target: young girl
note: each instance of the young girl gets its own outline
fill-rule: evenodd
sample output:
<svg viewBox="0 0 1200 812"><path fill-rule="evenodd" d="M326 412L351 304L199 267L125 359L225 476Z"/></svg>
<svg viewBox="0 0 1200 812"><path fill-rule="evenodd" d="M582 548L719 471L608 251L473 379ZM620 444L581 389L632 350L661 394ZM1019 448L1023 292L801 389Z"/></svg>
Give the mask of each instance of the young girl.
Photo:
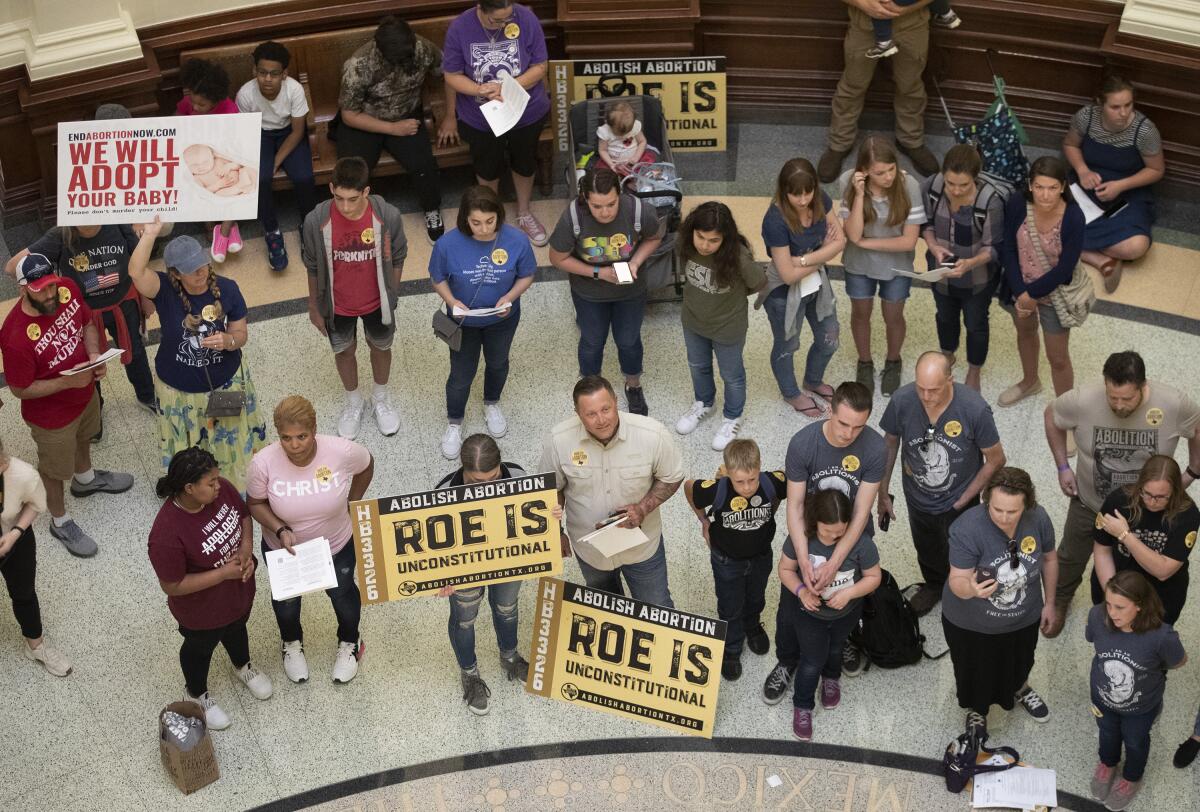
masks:
<svg viewBox="0 0 1200 812"><path fill-rule="evenodd" d="M1092 797L1104 802L1108 810L1126 810L1140 789L1150 747L1150 729L1161 710L1166 681L1165 670L1182 667L1188 660L1178 635L1170 624L1163 623L1163 608L1156 592L1139 572L1125 571L1116 574L1106 585L1104 605L1096 605L1089 613L1085 636L1095 647L1090 676L1092 711L1099 727L1099 759L1091 783ZM1115 777L1123 746L1125 753L1125 762L1120 778Z"/></svg>
<svg viewBox="0 0 1200 812"><path fill-rule="evenodd" d="M657 158L657 150L648 144L642 129L642 123L636 117L633 107L628 102L619 102L608 106L606 113L606 123L597 128L598 148L599 155L603 163L623 177L629 174L636 163L653 163Z"/></svg>
<svg viewBox="0 0 1200 812"><path fill-rule="evenodd" d="M187 78L186 94L176 106L176 115L234 114L239 112L237 105L229 95L230 80L226 71L220 65L203 60L187 60L181 70L181 75ZM225 261L227 253L238 253L243 245L237 222L225 221L219 224L205 224L212 229L212 241L210 253L214 261L221 263Z"/></svg>
<svg viewBox="0 0 1200 812"><path fill-rule="evenodd" d="M722 451L736 437L741 425L746 396L746 379L743 352L748 326L746 297L763 289L766 279L763 268L753 260L747 241L739 232L730 210L725 204L712 201L699 205L684 220L679 233L679 257L687 282L683 294L682 322L684 339L695 399L688 411L676 423L677 432L685 435L692 432L713 407L716 393L712 362L715 354L724 382L723 422L712 441L712 449Z"/></svg>
<svg viewBox="0 0 1200 812"><path fill-rule="evenodd" d="M878 551L871 537L864 534L850 551L832 583L817 595L801 581L798 554L790 538L785 541L778 567L781 582L790 594L780 596L793 616L801 654L795 679L793 733L801 741L811 741L813 729L812 717L818 680L821 684L821 700L823 708L830 710L839 706L841 695L839 679L842 671L842 652L846 639L860 618L862 598L876 590L881 580ZM807 555L815 568L825 563L847 530L852 517L852 504L846 495L835 489L826 489L810 496L805 507L806 531L809 549L799 552Z"/></svg>
<svg viewBox="0 0 1200 812"><path fill-rule="evenodd" d="M782 396L794 409L809 417L818 418L828 415L827 401L833 397L833 388L823 380L825 370L839 344L839 329L834 296L824 264L839 254L845 246L845 236L829 196L820 190L816 170L805 158L794 158L785 163L778 176L775 194L762 222L762 237L771 259L766 271L766 294L754 307L765 306L772 332L771 367ZM807 319L814 336L807 355L802 391L796 382L792 358L799 347L801 318Z"/></svg>

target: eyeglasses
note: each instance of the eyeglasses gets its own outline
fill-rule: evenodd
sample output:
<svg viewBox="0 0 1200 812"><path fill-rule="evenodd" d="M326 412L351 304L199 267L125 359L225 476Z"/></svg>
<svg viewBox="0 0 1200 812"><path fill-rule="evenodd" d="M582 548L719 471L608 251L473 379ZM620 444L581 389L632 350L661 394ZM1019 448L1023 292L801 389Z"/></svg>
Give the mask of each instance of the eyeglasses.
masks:
<svg viewBox="0 0 1200 812"><path fill-rule="evenodd" d="M922 451L927 452L931 443L933 442L936 432L936 428L931 422L927 427L924 438L922 441Z"/></svg>
<svg viewBox="0 0 1200 812"><path fill-rule="evenodd" d="M1170 499L1170 494L1161 495L1153 494L1144 489L1139 492L1141 496L1145 501L1159 503L1165 502Z"/></svg>
<svg viewBox="0 0 1200 812"><path fill-rule="evenodd" d="M1018 553L1018 542L1015 538L1009 540L1008 545L1007 552L1010 558L1010 569L1015 573L1018 569L1020 563Z"/></svg>

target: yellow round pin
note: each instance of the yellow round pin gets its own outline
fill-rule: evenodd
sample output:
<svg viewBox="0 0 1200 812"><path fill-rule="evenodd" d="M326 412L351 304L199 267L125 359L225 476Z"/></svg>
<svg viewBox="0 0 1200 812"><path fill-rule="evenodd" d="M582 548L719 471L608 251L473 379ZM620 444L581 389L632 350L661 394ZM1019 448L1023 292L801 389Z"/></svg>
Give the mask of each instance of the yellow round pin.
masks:
<svg viewBox="0 0 1200 812"><path fill-rule="evenodd" d="M706 479L701 482L701 487L708 488L714 485L715 480L711 479Z"/></svg>
<svg viewBox="0 0 1200 812"><path fill-rule="evenodd" d="M785 481L785 477L784 472L780 471L772 471L773 475L777 480L781 481Z"/></svg>
<svg viewBox="0 0 1200 812"><path fill-rule="evenodd" d="M87 254L82 253L76 255L69 260L70 266L78 273L85 273L90 267L90 263Z"/></svg>
<svg viewBox="0 0 1200 812"><path fill-rule="evenodd" d="M1197 536L1197 531L1191 531L1186 535L1185 540L1185 544L1186 548L1191 549L1195 544Z"/></svg>
<svg viewBox="0 0 1200 812"><path fill-rule="evenodd" d="M734 511L741 511L746 509L748 505L748 500L741 496L734 496L730 502L730 508Z"/></svg>
<svg viewBox="0 0 1200 812"><path fill-rule="evenodd" d="M505 38L510 40L517 39L520 34L520 26L514 22L506 25L504 29L504 34Z"/></svg>
<svg viewBox="0 0 1200 812"><path fill-rule="evenodd" d="M1021 540L1020 549L1023 554L1028 555L1032 554L1036 548L1037 545L1035 539L1031 536L1026 536Z"/></svg>
<svg viewBox="0 0 1200 812"><path fill-rule="evenodd" d="M1101 513L1097 513L1095 521L1095 528L1099 530L1103 528L1103 517Z"/></svg>
<svg viewBox="0 0 1200 812"><path fill-rule="evenodd" d="M962 426L960 422L955 420L951 420L946 423L943 428L944 434L948 437L954 438L960 435L962 431Z"/></svg>
<svg viewBox="0 0 1200 812"><path fill-rule="evenodd" d="M373 244L375 237L373 228L369 227L361 231L360 238L361 242L368 245Z"/></svg>
<svg viewBox="0 0 1200 812"><path fill-rule="evenodd" d="M1148 410L1146 414L1146 420L1147 424L1153 427L1159 426L1163 421L1164 414L1162 409L1156 407Z"/></svg>
<svg viewBox="0 0 1200 812"><path fill-rule="evenodd" d="M318 481L327 482L332 478L332 472L329 467L322 465L315 470L315 477Z"/></svg>
<svg viewBox="0 0 1200 812"><path fill-rule="evenodd" d="M494 265L503 265L507 262L508 256L507 251L501 248L497 248L492 251L490 259Z"/></svg>
<svg viewBox="0 0 1200 812"><path fill-rule="evenodd" d="M848 472L855 472L860 466L860 462L856 455L848 455L843 458L841 467Z"/></svg>
<svg viewBox="0 0 1200 812"><path fill-rule="evenodd" d="M210 322L217 320L217 312L216 307L212 304L208 304L203 307L201 312L202 320Z"/></svg>
<svg viewBox="0 0 1200 812"><path fill-rule="evenodd" d="M588 456L583 450L575 450L571 456L571 462L577 466L582 466L586 464Z"/></svg>
<svg viewBox="0 0 1200 812"><path fill-rule="evenodd" d="M29 324L26 331L28 338L32 341L38 341L42 334L40 327L36 324Z"/></svg>
<svg viewBox="0 0 1200 812"><path fill-rule="evenodd" d="M60 285L58 288L58 298L60 303L65 304L69 302L72 298L70 290L64 285Z"/></svg>

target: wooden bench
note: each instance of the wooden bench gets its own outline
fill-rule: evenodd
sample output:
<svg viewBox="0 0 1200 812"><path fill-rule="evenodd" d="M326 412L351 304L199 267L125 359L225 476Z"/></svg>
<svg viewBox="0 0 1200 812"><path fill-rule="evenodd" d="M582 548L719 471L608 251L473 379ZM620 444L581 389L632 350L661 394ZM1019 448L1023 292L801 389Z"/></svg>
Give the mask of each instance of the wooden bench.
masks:
<svg viewBox="0 0 1200 812"><path fill-rule="evenodd" d="M363 44L372 39L376 27L372 26L277 39L289 50L292 58L287 72L303 86L309 107L308 136L313 158L314 174L318 185L329 183L337 157L336 144L328 140L328 127L337 112L343 63ZM439 77L430 77L425 84L422 95L422 117L433 144L433 154L440 167L470 166L470 152L465 144L438 147L436 140L437 127L447 113L444 96L444 81ZM230 75L232 96L246 82L254 79L254 66L250 55L258 41L188 50L180 54L181 63L194 57L221 64ZM554 146L552 128L545 127L538 143L536 181L543 195L551 195ZM452 16L410 22L413 31L442 47ZM401 174L406 170L385 150L372 173L373 177ZM274 176L273 189L291 188L290 182L282 170Z"/></svg>

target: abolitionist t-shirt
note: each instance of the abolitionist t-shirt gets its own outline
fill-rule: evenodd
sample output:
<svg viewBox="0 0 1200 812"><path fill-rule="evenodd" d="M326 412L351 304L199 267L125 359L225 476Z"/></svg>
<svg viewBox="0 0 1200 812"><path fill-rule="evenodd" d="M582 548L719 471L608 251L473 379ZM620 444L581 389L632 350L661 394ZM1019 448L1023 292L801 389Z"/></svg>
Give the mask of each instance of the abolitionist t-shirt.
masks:
<svg viewBox="0 0 1200 812"><path fill-rule="evenodd" d="M1142 714L1155 710L1162 702L1166 681L1164 670L1178 665L1186 655L1178 634L1170 624L1163 623L1156 629L1139 633L1110 629L1105 620L1106 607L1101 603L1090 610L1085 631L1085 638L1094 645L1095 651L1091 666L1090 679L1092 701L1101 712L1115 712L1122 715Z"/></svg>
<svg viewBox="0 0 1200 812"><path fill-rule="evenodd" d="M777 470L768 473L771 493L760 483L756 493L748 499L738 494L731 482L727 483L722 505L714 505L720 480L697 481L692 487L692 500L696 507L702 509L710 508L709 540L713 547L730 558L742 560L770 553L776 530L775 512L786 499L786 479L783 471Z"/></svg>
<svg viewBox="0 0 1200 812"><path fill-rule="evenodd" d="M838 448L829 443L823 434L824 420L809 425L797 432L790 441L785 458L785 471L788 481L806 483L806 493L810 494L832 488L839 490L854 503L861 483L879 483L882 479L886 451L882 436L868 425L848 447ZM869 518L862 535L874 536L873 519Z"/></svg>
<svg viewBox="0 0 1200 812"><path fill-rule="evenodd" d="M871 537L863 533L849 553L831 582L821 593L822 600L827 601L837 592L849 588L862 579L864 571L880 564L878 549ZM808 554L810 562L815 570L827 562L835 547L826 545L814 537L808 540ZM822 620L833 620L846 616L862 601L861 597L850 601L840 610L834 609L823 603L817 612L811 614ZM782 552L786 557L796 560L796 553L794 544L790 537L785 540ZM790 594L790 599L798 604L798 611L807 612L794 594ZM784 590L781 594L781 600L789 599Z"/></svg>

